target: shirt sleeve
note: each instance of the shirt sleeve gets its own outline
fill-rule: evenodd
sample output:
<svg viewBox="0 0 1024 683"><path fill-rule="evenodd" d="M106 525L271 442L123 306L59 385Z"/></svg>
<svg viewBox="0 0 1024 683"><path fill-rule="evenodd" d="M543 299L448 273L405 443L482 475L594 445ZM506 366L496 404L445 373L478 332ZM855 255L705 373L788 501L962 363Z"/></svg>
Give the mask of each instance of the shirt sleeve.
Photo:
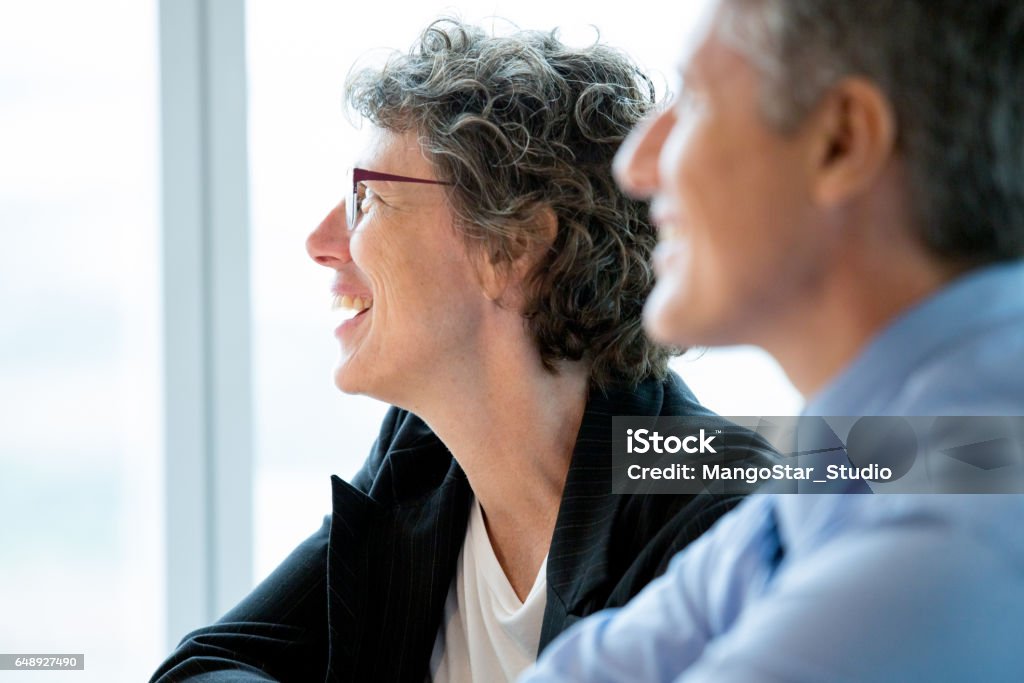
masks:
<svg viewBox="0 0 1024 683"><path fill-rule="evenodd" d="M780 573L770 592L744 610L734 626L706 647L700 658L675 679L677 683L782 683L853 682L859 683L948 682L969 680L1024 681L1024 657L1018 640L1024 611L1024 574L991 546L934 520L908 519L894 526L854 528Z"/></svg>
<svg viewBox="0 0 1024 683"><path fill-rule="evenodd" d="M727 535L743 531L738 525L719 525L673 563L669 573L619 612L584 620L553 645L524 680L531 681L673 681L677 683L845 683L892 683L923 680L936 682L969 680L1024 681L1024 650L1018 643L1024 604L1024 581L1020 563L950 519L909 514L899 518L863 520L830 534L828 542L788 556L768 583L752 571L741 582L722 581L724 574L743 575L743 554L728 556L736 541L721 543Z"/></svg>
<svg viewBox="0 0 1024 683"><path fill-rule="evenodd" d="M710 530L673 559L666 573L652 582L624 607L600 612L585 619L564 633L546 649L536 664L523 675L520 682L539 683L559 681L669 681L699 659L712 634L722 627L722 621L742 603L742 597L762 581L760 574L764 570L763 552L758 540L764 530L766 510L762 500L750 498L740 507L726 515ZM720 569L730 563L735 571L725 576Z"/></svg>
<svg viewBox="0 0 1024 683"><path fill-rule="evenodd" d="M284 562L240 603L215 623L188 634L152 677L151 683L177 683L183 681L214 683L313 681L326 679L328 648L326 569L327 551L331 517L327 516L320 530L296 548Z"/></svg>

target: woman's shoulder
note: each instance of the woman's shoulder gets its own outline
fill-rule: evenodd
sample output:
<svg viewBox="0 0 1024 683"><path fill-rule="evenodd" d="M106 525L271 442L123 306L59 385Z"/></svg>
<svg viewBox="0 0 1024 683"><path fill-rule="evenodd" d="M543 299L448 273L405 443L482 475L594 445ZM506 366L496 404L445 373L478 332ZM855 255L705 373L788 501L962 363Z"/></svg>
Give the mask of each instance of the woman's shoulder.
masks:
<svg viewBox="0 0 1024 683"><path fill-rule="evenodd" d="M618 385L592 391L587 409L607 412L621 416L638 416L657 417L666 416L715 416L714 412L702 404L681 377L673 371L669 370L664 377L649 377L634 386Z"/></svg>

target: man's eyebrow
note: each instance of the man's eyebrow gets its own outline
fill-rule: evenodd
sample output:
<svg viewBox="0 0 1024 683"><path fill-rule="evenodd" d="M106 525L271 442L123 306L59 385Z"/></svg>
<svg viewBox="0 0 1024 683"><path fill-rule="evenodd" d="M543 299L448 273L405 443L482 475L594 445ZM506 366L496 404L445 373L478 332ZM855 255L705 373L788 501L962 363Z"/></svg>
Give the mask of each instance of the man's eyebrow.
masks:
<svg viewBox="0 0 1024 683"><path fill-rule="evenodd" d="M691 89L694 85L698 85L702 80L696 70L692 61L677 64L675 73L681 89Z"/></svg>
<svg viewBox="0 0 1024 683"><path fill-rule="evenodd" d="M687 100L693 93L694 80L691 69L687 65L679 64L675 71L675 80L671 87L668 100L669 104L673 103L677 100Z"/></svg>

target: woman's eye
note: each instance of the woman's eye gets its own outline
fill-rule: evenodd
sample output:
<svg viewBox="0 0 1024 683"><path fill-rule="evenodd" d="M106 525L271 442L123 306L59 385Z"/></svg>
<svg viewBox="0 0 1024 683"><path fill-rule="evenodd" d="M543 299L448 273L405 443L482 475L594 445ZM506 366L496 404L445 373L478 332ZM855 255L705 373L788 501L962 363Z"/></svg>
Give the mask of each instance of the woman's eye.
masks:
<svg viewBox="0 0 1024 683"><path fill-rule="evenodd" d="M362 197L360 198L359 207L360 212L365 213L373 206L376 201L376 195L367 187Z"/></svg>

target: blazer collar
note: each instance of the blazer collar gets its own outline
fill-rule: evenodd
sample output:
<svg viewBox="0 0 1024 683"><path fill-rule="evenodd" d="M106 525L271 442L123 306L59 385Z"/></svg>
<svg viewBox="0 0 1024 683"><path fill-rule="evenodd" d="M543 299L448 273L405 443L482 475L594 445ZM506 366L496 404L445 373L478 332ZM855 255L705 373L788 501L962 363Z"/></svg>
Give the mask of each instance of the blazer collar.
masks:
<svg viewBox="0 0 1024 683"><path fill-rule="evenodd" d="M457 481L465 481L465 475L447 448L425 422L413 414L402 410L402 415L390 441L386 446L386 454L369 490L369 497L383 506L418 506L423 498L434 494L439 488Z"/></svg>
<svg viewBox="0 0 1024 683"><path fill-rule="evenodd" d="M466 530L471 491L463 473L452 460L441 481L419 491L410 475L417 471L436 476L439 468L412 464L412 450L400 476L393 478L397 489L375 485L369 495L334 477L334 506L328 560L330 651L328 680L422 680L428 670L431 653Z"/></svg>
<svg viewBox="0 0 1024 683"><path fill-rule="evenodd" d="M465 475L443 443L415 415L403 414L388 444L377 443L386 450L367 493L334 477L334 507L328 561L331 644L330 671L335 675L363 680L403 680L420 675L425 671L466 530L472 493ZM611 495L611 419L613 415L709 414L674 374L664 381L650 380L633 389L594 390L590 394L570 464L547 563L549 597L554 593L571 614L579 603L608 580L610 539L625 496Z"/></svg>
<svg viewBox="0 0 1024 683"><path fill-rule="evenodd" d="M571 461L555 536L558 541L565 499L582 495L589 513L600 515L605 509L591 505L614 503L618 496L608 498L611 491L611 416L712 415L694 396L678 376L671 372L665 380L649 379L633 388L618 386L604 391L594 388L590 392ZM377 449L383 445L386 451L369 491L369 497L381 505L418 505L422 498L430 495L443 485L466 481L465 474L447 448L426 423L411 413L403 410L388 444L376 444Z"/></svg>
<svg viewBox="0 0 1024 683"><path fill-rule="evenodd" d="M610 571L609 556L614 525L623 523L620 513L625 496L611 494L612 468L612 416L642 416L711 414L693 396L683 382L673 374L665 381L647 380L634 389L614 388L606 392L593 390L590 395L570 465L548 557L547 574L549 588L572 614L593 590L607 583Z"/></svg>

